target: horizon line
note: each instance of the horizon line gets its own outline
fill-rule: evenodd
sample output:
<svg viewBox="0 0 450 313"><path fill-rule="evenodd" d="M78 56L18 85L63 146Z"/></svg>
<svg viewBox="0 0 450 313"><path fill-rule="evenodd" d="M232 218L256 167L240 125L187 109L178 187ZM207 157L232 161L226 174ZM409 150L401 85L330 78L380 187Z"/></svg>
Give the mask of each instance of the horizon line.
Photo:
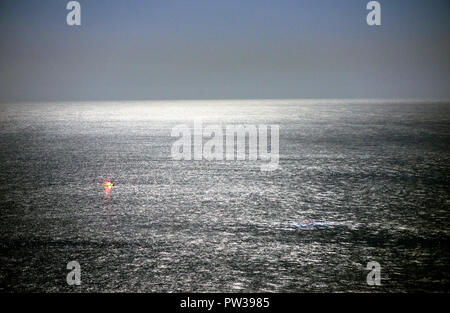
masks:
<svg viewBox="0 0 450 313"><path fill-rule="evenodd" d="M401 102L450 102L450 98L447 99L443 98L406 98L366 97L368 98L359 97L351 98L343 97L329 98L331 97L317 98L312 97L298 98L294 98L288 97L290 98L186 98L182 99L178 98L144 99L103 99L71 100L0 100L0 104L17 104L40 103L79 103L94 102L98 103L103 102L196 102L219 101L227 102L246 101L324 101L378 101Z"/></svg>

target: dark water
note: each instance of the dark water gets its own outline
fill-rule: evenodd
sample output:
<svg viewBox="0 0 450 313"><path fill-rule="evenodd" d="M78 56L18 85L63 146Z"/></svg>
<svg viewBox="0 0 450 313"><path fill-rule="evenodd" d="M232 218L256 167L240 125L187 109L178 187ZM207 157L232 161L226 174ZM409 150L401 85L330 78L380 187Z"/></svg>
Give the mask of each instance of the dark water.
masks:
<svg viewBox="0 0 450 313"><path fill-rule="evenodd" d="M208 101L204 102L1 104L0 117L0 291L64 291L229 292L323 292L450 291L449 249L450 229L450 103L331 101L243 101L230 102ZM262 173L256 161L172 161L169 148L176 139L170 137L172 126L182 123L190 124L200 116L205 123L280 124L280 170ZM367 286L365 266L371 260L381 264L381 286ZM67 263L73 259L81 264L81 287L67 286ZM303 221L322 221L326 226L296 228L288 225ZM107 177L117 184L108 195L102 185Z"/></svg>

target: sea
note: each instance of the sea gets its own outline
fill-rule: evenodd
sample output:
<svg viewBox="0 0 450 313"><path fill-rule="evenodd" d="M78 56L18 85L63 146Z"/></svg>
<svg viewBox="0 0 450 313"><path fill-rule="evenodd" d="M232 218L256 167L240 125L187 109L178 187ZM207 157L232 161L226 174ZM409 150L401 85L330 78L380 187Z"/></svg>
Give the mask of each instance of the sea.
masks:
<svg viewBox="0 0 450 313"><path fill-rule="evenodd" d="M0 292L450 292L450 103L443 101L359 99L294 99L244 100L109 101L89 102L0 103ZM170 153L176 138L170 135L177 125L191 126L200 118L203 124L238 125L279 125L279 167L272 171L261 171L261 160L175 160ZM73 268L67 265L72 261L79 263L80 285L68 284ZM105 179L114 182L112 189L102 186Z"/></svg>

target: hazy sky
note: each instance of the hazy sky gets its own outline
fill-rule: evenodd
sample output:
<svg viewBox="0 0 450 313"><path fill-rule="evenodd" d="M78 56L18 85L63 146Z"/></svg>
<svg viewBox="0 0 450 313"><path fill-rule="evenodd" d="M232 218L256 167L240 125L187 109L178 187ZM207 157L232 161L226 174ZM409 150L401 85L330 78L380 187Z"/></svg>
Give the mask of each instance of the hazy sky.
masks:
<svg viewBox="0 0 450 313"><path fill-rule="evenodd" d="M366 0L271 0L187 0L179 1L163 0L127 1L105 0L81 0L81 26L67 26L66 21L66 0L0 0L0 101L9 101L157 99L287 98L358 98L365 97L450 99L450 53L449 0L381 0L382 26L367 26L366 21Z"/></svg>

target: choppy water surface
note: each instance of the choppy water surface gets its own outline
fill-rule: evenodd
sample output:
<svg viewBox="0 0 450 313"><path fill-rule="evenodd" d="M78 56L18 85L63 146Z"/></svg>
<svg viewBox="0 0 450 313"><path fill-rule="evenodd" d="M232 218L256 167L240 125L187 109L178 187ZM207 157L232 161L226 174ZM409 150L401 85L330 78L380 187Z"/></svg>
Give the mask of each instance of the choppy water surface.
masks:
<svg viewBox="0 0 450 313"><path fill-rule="evenodd" d="M200 101L1 104L0 116L0 291L84 291L231 292L428 291L449 291L449 257L450 105L446 103L359 101L311 101L289 100L253 101ZM193 125L193 118L202 118L204 123L241 124L280 124L280 170L262 173L258 163L247 161L173 161L170 155L172 126L183 123ZM366 282L366 263L374 260L381 264L382 287L369 287ZM82 285L75 288L66 285L67 263L75 259L81 264ZM101 183L108 177L117 185L107 193ZM305 221L324 222L317 226L294 226Z"/></svg>

